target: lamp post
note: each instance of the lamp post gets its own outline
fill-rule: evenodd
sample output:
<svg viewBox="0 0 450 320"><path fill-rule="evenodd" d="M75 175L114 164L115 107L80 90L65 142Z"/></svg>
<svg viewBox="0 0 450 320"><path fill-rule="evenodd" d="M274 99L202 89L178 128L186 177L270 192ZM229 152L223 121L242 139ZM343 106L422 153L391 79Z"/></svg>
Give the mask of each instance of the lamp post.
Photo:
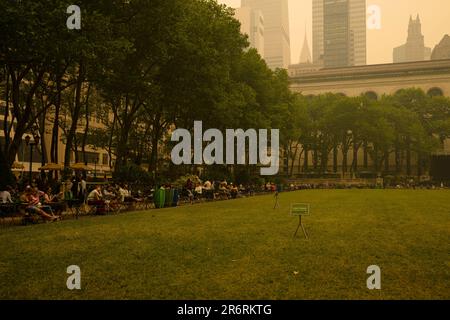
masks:
<svg viewBox="0 0 450 320"><path fill-rule="evenodd" d="M29 183L31 186L32 180L32 171L33 153L33 147L38 145L40 140L40 137L37 135L34 136L34 141L31 141L31 138L28 134L25 138L26 145L30 147L30 151L29 170Z"/></svg>
<svg viewBox="0 0 450 320"><path fill-rule="evenodd" d="M355 159L354 142L353 145L353 150L352 148L353 154L353 158L350 170L351 172L351 178L354 179L355 179L354 164ZM347 133L349 140L352 137L353 133L353 131L352 130L348 130ZM350 146L350 143L349 144Z"/></svg>
<svg viewBox="0 0 450 320"><path fill-rule="evenodd" d="M96 179L96 170L98 159L97 157L94 161L94 179Z"/></svg>

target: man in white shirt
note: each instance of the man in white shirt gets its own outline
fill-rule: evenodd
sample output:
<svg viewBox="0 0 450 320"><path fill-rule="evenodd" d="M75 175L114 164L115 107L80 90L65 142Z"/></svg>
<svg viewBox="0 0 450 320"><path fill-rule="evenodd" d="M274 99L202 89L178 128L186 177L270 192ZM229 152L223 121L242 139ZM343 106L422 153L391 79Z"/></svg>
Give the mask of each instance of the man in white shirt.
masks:
<svg viewBox="0 0 450 320"><path fill-rule="evenodd" d="M126 198L130 197L130 192L128 190L126 185L125 184L122 188L122 185L119 189L119 193L121 198L121 202L124 202Z"/></svg>
<svg viewBox="0 0 450 320"><path fill-rule="evenodd" d="M91 191L88 196L88 205L94 206L96 209L96 214L104 214L106 209L105 208L105 202L103 199L102 193L102 189L100 185L97 185L94 190Z"/></svg>
<svg viewBox="0 0 450 320"><path fill-rule="evenodd" d="M204 184L204 188L203 188L205 192L205 195L207 199L213 199L213 191L212 184L208 179Z"/></svg>
<svg viewBox="0 0 450 320"><path fill-rule="evenodd" d="M79 194L81 199L85 200L87 195L87 184L86 180L82 177L78 187L79 189Z"/></svg>
<svg viewBox="0 0 450 320"><path fill-rule="evenodd" d="M88 198L89 201L98 201L102 200L101 186L99 185L98 185L89 193Z"/></svg>
<svg viewBox="0 0 450 320"><path fill-rule="evenodd" d="M194 195L195 199L200 199L202 196L203 187L202 186L200 183L198 183L195 188L194 191Z"/></svg>
<svg viewBox="0 0 450 320"><path fill-rule="evenodd" d="M11 188L9 187L7 187L6 190L2 191L0 191L0 203L6 204L7 203L11 203L13 202L11 196L10 192Z"/></svg>

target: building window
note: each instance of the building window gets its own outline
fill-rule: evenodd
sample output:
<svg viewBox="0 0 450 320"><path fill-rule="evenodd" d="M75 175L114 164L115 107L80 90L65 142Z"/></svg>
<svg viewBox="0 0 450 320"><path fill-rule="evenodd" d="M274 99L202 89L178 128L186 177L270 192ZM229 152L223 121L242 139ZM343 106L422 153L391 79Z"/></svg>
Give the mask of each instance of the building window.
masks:
<svg viewBox="0 0 450 320"><path fill-rule="evenodd" d="M444 95L442 89L441 89L437 87L433 87L435 88L431 88L428 92L428 95L431 97L442 96Z"/></svg>
<svg viewBox="0 0 450 320"><path fill-rule="evenodd" d="M5 115L6 108L6 104L2 103L0 103L0 115Z"/></svg>
<svg viewBox="0 0 450 320"><path fill-rule="evenodd" d="M23 140L20 146L17 154L19 162L22 162L29 163L30 159L30 157L31 147L26 145L25 140ZM42 155L40 151L40 149L35 146L33 147L32 162L35 163L41 163L42 159Z"/></svg>
<svg viewBox="0 0 450 320"><path fill-rule="evenodd" d="M378 100L378 94L373 91L369 91L365 93L364 92L364 96L369 99L372 100Z"/></svg>
<svg viewBox="0 0 450 320"><path fill-rule="evenodd" d="M108 154L104 153L102 156L102 164L104 165L108 165L109 159L109 158Z"/></svg>
<svg viewBox="0 0 450 320"><path fill-rule="evenodd" d="M86 161L82 161L84 160L83 153L82 151L77 151L78 159L78 161L83 163L85 162L89 164L92 164L99 163L99 153L91 152L85 152L85 157ZM73 159L72 160L73 162Z"/></svg>

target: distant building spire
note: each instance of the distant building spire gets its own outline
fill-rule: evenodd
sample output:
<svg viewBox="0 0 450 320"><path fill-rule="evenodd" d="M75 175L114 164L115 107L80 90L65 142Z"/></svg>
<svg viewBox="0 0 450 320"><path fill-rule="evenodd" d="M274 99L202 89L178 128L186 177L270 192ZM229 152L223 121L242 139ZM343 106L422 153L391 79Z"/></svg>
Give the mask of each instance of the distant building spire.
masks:
<svg viewBox="0 0 450 320"><path fill-rule="evenodd" d="M307 38L306 31L306 27L305 29L305 36L303 44L303 46L300 57L300 63L310 63L312 62L311 55Z"/></svg>
<svg viewBox="0 0 450 320"><path fill-rule="evenodd" d="M425 46L425 41L421 26L420 16L418 13L415 20L411 14L408 29L408 34L406 43L404 45L394 48L393 57L394 55L394 63L429 60L431 55L431 48Z"/></svg>

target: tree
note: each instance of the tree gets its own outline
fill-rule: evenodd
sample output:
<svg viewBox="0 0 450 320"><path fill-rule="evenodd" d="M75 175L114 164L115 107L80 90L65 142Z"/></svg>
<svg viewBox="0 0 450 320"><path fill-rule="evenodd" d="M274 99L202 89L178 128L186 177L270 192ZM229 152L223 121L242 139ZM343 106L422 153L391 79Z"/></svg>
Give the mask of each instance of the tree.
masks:
<svg viewBox="0 0 450 320"><path fill-rule="evenodd" d="M16 121L15 134L11 137L11 130L5 127L5 143L0 148L0 158L4 159L0 165L4 166L1 171L10 172L10 167L14 161L22 141L22 136L26 133L33 130L36 122L47 110L50 104L35 104L34 101L46 78L50 67L57 55L59 44L67 37L64 13L66 8L61 1L56 2L47 0L37 2L23 1L18 2L4 1L0 2L0 9L3 14L0 20L0 29L8 31L2 33L2 40L0 44L0 60L5 71L5 96L6 106L5 115L12 114L12 118L6 119L6 123Z"/></svg>

